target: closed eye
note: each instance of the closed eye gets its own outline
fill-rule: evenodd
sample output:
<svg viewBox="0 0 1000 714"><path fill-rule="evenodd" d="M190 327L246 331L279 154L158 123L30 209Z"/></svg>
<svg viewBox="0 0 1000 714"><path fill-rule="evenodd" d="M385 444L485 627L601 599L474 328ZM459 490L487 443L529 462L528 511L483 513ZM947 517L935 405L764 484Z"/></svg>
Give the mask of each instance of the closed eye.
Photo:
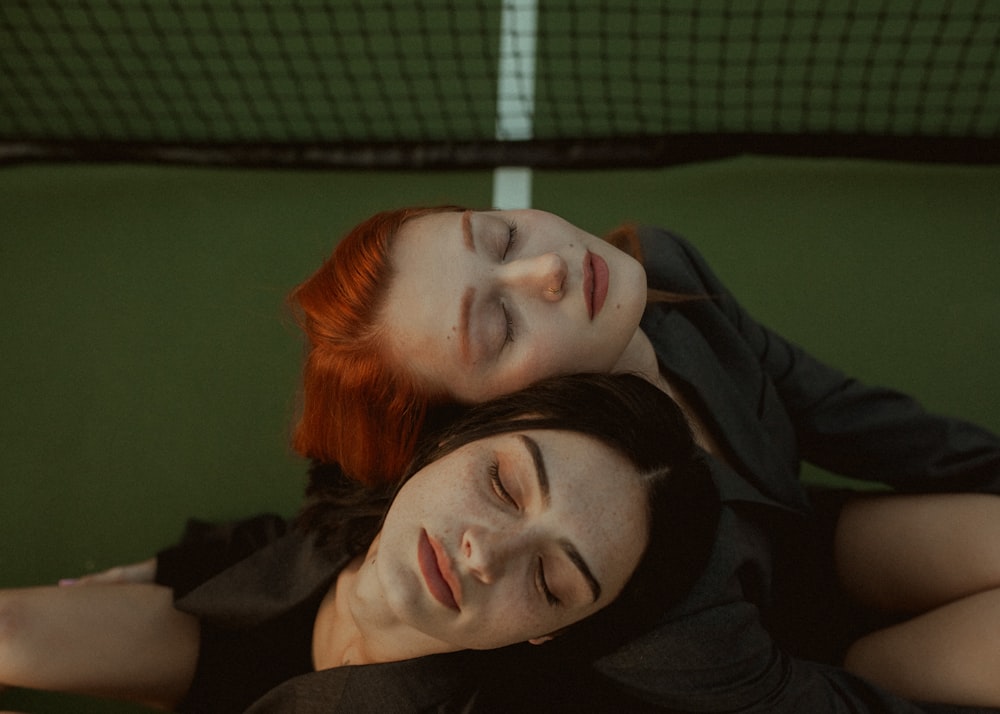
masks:
<svg viewBox="0 0 1000 714"><path fill-rule="evenodd" d="M490 465L489 470L491 486L494 493L501 501L516 508L519 506L505 486L499 471L499 464L494 460Z"/></svg>
<svg viewBox="0 0 1000 714"><path fill-rule="evenodd" d="M515 336L513 319L505 304L501 301L501 307L503 316L505 323L504 339L502 347L506 347L508 344L513 342Z"/></svg>
<svg viewBox="0 0 1000 714"><path fill-rule="evenodd" d="M506 260L508 254L516 242L517 232L517 226L512 222L507 222L508 229L507 240L502 252L501 257L502 260Z"/></svg>
<svg viewBox="0 0 1000 714"><path fill-rule="evenodd" d="M538 568L536 572L536 584L538 588L544 595L549 605L554 606L560 605L561 601L550 589L545 575L543 558L539 558L538 563Z"/></svg>

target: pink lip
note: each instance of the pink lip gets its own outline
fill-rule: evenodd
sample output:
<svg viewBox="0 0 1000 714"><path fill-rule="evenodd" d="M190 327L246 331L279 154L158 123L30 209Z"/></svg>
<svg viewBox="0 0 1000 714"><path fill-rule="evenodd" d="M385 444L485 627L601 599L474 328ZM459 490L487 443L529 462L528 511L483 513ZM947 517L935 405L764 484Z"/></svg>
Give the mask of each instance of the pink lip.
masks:
<svg viewBox="0 0 1000 714"><path fill-rule="evenodd" d="M432 540L426 531L422 530L418 545L418 560L420 569L428 589L434 598L447 607L454 610L460 610L458 601L461 596L461 592L458 581L451 567L450 561L440 544Z"/></svg>
<svg viewBox="0 0 1000 714"><path fill-rule="evenodd" d="M609 280L609 270L605 261L599 256L588 251L585 257L583 268L583 288L585 301L588 309L589 316L591 320L601 311L607 295Z"/></svg>

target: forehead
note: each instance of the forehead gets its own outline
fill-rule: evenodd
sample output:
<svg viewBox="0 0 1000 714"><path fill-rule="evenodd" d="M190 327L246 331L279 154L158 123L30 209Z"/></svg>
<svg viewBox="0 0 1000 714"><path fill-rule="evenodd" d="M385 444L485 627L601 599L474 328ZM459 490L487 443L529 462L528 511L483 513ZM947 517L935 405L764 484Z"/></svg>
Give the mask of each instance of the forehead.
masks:
<svg viewBox="0 0 1000 714"><path fill-rule="evenodd" d="M629 578L648 541L649 523L647 490L634 466L628 459L597 439L569 431L526 432L538 441L543 451L551 489L551 518L559 523L559 530L572 542L605 586L606 595L613 597Z"/></svg>
<svg viewBox="0 0 1000 714"><path fill-rule="evenodd" d="M415 241L438 241L444 238L444 234L455 234L448 237L460 237L463 218L469 212L455 211L442 211L444 212L431 213L409 219L400 226L392 250L394 254L400 246Z"/></svg>
<svg viewBox="0 0 1000 714"><path fill-rule="evenodd" d="M537 441L541 449L550 483L552 506L566 511L567 516L588 511L615 519L645 510L645 488L634 465L624 456L597 438L568 430L536 430L524 434Z"/></svg>
<svg viewBox="0 0 1000 714"><path fill-rule="evenodd" d="M396 353L396 358L419 376L437 383L446 383L456 377L459 342L458 325L462 294L467 282L467 254L471 256L462 239L461 214L448 212L423 216L409 220L401 227L391 249L391 260L394 272L380 317L389 347Z"/></svg>

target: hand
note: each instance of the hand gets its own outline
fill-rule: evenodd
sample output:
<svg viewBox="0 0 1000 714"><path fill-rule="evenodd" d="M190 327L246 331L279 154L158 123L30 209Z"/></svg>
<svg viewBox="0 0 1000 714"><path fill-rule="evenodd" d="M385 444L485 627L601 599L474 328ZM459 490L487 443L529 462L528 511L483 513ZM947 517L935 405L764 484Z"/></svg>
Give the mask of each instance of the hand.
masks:
<svg viewBox="0 0 1000 714"><path fill-rule="evenodd" d="M76 579L62 579L59 584L63 586L70 586L94 584L148 583L153 583L156 572L156 558L154 557L140 562L118 566L99 572L86 575Z"/></svg>

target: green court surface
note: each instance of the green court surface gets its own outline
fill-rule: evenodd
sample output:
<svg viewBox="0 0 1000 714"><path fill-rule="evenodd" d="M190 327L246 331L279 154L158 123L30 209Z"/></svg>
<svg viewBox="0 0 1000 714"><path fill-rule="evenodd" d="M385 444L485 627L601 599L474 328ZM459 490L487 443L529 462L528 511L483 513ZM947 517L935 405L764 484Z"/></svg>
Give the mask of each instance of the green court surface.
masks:
<svg viewBox="0 0 1000 714"><path fill-rule="evenodd" d="M151 167L34 165L0 169L0 588L46 583L149 556L178 535L186 518L229 519L268 510L291 514L297 504L306 466L287 447L294 409L301 342L283 304L285 293L314 269L346 228L375 210L390 206L450 202L485 208L491 200L492 173L292 172ZM624 220L662 224L692 239L739 298L759 319L860 379L891 385L917 395L929 408L1000 427L1000 168L749 157L659 170L591 172L535 172L533 202L599 234ZM10 691L0 695L0 709L113 712L130 708Z"/></svg>

